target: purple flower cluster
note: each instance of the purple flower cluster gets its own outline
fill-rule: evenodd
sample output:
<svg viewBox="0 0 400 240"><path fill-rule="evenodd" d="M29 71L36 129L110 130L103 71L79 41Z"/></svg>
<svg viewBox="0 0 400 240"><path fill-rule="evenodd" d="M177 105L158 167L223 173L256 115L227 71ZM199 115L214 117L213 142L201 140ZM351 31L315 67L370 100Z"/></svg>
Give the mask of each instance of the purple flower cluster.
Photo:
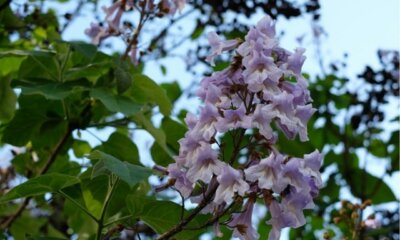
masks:
<svg viewBox="0 0 400 240"><path fill-rule="evenodd" d="M122 34L122 29L120 28L120 24L122 16L126 9L131 9L134 5L134 0L118 0L113 3L110 7L103 6L102 8L106 15L105 17L105 21L108 25L106 27L97 23L91 23L91 27L85 30L85 34L89 36L92 40L93 44L97 45L103 40L111 36L116 36Z"/></svg>
<svg viewBox="0 0 400 240"><path fill-rule="evenodd" d="M307 122L315 111L310 104L311 100L305 79L301 74L301 69L305 59L303 55L304 49L296 49L294 53L279 47L275 34L274 21L267 15L249 31L244 40L223 40L215 33L209 33L209 40L213 53L206 59L211 62L224 51L235 49L237 53L234 57L231 66L202 80L198 95L204 102L204 106L200 108L200 114L198 118L189 113L185 120L189 129L184 138L180 140L180 151L175 163L168 165L169 178L174 179L175 188L186 198L198 203L202 201L203 197L211 192L213 198L203 210L217 215L237 199L246 199L242 212L233 214L227 226L234 229L233 236L242 239L258 239L259 235L252 226L251 219L254 204L257 198L263 198L272 218L266 223L273 225L268 239L279 239L281 229L285 227L298 227L306 223L302 210L313 208L313 200L322 184L319 170L322 158L319 152L315 151L300 158L283 155L274 145L278 140L277 130L282 131L287 138L294 139L298 134L301 141L307 141ZM255 149L248 146L248 158L244 163L238 161L240 142L246 135L251 136L249 146L265 146L264 152ZM224 159L223 153L224 143L218 140L220 135L229 131L233 137L234 149L230 159ZM198 194L195 186L206 187L205 192ZM216 223L216 235L220 234Z"/></svg>
<svg viewBox="0 0 400 240"><path fill-rule="evenodd" d="M127 32L133 30L126 26L121 27L121 19L124 12L131 9L138 8L141 12L152 15L158 16L162 16L166 14L173 15L175 14L177 10L180 11L183 9L186 3L186 0L162 0L155 4L155 0L117 0L109 7L103 7L103 11L106 13L105 19L106 27L98 23L91 23L90 28L85 29L85 34L89 36L92 40L93 44L97 45L103 40L111 36L126 35ZM137 48L133 47L130 51L130 57L132 62L136 64L137 62Z"/></svg>

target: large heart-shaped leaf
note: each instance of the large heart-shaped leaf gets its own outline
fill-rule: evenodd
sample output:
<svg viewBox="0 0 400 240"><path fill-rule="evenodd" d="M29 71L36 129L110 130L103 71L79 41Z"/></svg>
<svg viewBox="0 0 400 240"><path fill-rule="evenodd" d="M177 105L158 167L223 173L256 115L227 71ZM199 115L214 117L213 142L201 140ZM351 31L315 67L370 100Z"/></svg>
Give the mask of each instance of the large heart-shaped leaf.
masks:
<svg viewBox="0 0 400 240"><path fill-rule="evenodd" d="M95 165L93 169L92 176L93 178L103 174L106 174L110 172L117 176L131 187L144 180L148 178L151 174L151 170L140 166L131 164L127 162L124 162L110 155L100 151L93 151L89 157L90 159L99 160Z"/></svg>

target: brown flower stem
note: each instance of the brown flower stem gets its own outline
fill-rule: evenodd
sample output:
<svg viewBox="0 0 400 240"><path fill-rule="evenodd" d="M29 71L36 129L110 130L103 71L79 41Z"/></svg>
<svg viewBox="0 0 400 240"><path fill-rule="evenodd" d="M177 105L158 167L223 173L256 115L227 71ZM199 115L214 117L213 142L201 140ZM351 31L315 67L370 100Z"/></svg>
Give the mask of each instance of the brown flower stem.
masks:
<svg viewBox="0 0 400 240"><path fill-rule="evenodd" d="M143 26L146 20L145 16L146 16L145 6L147 5L147 0L145 0L142 7L140 14L140 17L138 25L134 32L132 36L132 38L129 42L127 47L122 57L120 57L124 60L127 58L129 53L131 49L137 49L138 41L139 36Z"/></svg>
<svg viewBox="0 0 400 240"><path fill-rule="evenodd" d="M216 191L219 185L217 182L215 185L213 185L209 192L205 194L202 200L199 204L187 217L183 219L176 225L168 231L158 237L157 240L166 240L185 229L183 228L190 223L201 211L203 209L210 203L213 198ZM242 141L245 132L244 128L240 133L240 139L236 142L235 146L234 151L229 162L232 163L237 157L240 151L240 144Z"/></svg>
<svg viewBox="0 0 400 240"><path fill-rule="evenodd" d="M195 209L185 218L178 224L165 233L161 235L156 239L158 240L166 240L178 233L182 231L184 227L192 221L202 209L208 205L208 204L212 199L218 187L218 184L215 184L213 188L209 193L205 195L203 199Z"/></svg>

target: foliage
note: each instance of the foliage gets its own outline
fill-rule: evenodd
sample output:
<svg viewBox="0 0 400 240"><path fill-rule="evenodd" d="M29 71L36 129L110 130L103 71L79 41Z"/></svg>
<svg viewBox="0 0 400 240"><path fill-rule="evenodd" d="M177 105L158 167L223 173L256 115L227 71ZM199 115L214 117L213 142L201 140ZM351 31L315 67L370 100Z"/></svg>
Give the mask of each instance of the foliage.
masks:
<svg viewBox="0 0 400 240"><path fill-rule="evenodd" d="M204 60L206 46L201 45L199 39L204 36L206 27L213 26L228 38L243 37L246 31L246 23L225 21L224 13L230 11L250 17L255 9L249 2L225 1L230 4L216 5L214 1L194 1L188 11L174 17L161 19L169 26L154 33L138 55L140 64L136 65L116 54L110 55L93 45L83 42L63 41L63 31L78 17L83 6L97 6L97 1L79 1L76 11L61 16L54 10L43 7L42 1L27 1L19 6L7 0L0 0L0 141L3 150L13 154L10 167L0 169L0 230L3 237L42 239L64 239L78 236L83 239L105 239L122 236L121 231L128 238L139 236L152 238L170 229L185 216L193 214L191 209L181 205L172 192L154 193L155 186L168 180L149 168L149 163L167 166L179 150L178 140L183 137L187 129L176 110L176 101L188 96L176 82L161 84L142 73L147 60L166 58L171 50L171 25L197 11L193 32L185 40L197 45L189 54L188 69L193 71ZM368 66L358 79L350 79L334 69L331 74L311 78L310 91L318 110L308 127L310 142L280 141L279 148L295 156L300 156L317 148L326 155L322 169L327 179L318 199L314 210L307 212L307 226L289 231L291 239L318 239L322 230L327 237L340 236L353 237L348 225L342 224L336 225L335 218L342 215L337 205L341 200L340 189L348 189L360 204L370 199L375 214L381 221L381 227L374 229L365 227L362 220L368 219L361 208L357 213L361 221L355 221L358 239L387 237L398 240L399 210L378 208L396 200L393 191L382 178L399 172L399 131L385 127L391 124L398 124L399 116L389 119L384 107L399 95L398 73L399 57L396 51L381 52L379 56L382 67L376 70ZM318 20L319 2L312 0L298 6L289 1L270 1L264 6L258 0L253 3L273 16L297 17L303 14L311 14ZM196 239L209 230L211 215L197 215L190 224L177 235L177 239ZM140 141L135 132L146 132L154 138L148 159L137 146ZM375 176L365 168L372 159L387 167L383 176ZM271 230L261 223L257 231L264 237ZM162 16L150 16L148 24L155 26ZM352 83L359 81L362 91L352 90ZM76 1L58 0L59 7ZM230 238L230 232L223 226L224 238ZM231 146L226 146L226 154L232 154ZM104 130L111 132L103 141ZM219 60L216 67L225 68ZM174 66L163 66L163 72ZM239 157L248 157L244 151ZM162 119L158 126L156 119Z"/></svg>

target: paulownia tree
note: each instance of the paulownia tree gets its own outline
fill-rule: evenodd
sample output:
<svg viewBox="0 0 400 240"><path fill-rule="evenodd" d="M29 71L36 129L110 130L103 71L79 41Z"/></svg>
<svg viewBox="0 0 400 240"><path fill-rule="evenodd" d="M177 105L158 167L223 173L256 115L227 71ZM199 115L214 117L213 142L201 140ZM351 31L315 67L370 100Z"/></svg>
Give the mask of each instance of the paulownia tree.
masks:
<svg viewBox="0 0 400 240"><path fill-rule="evenodd" d="M379 51L382 69L378 70L369 67L359 76L365 89L355 92L348 89L350 82L335 65L330 73L311 78L301 70L305 60L303 47L290 51L279 44L273 19L282 16L288 18L309 14L315 22L319 17L319 2L314 0L302 2L280 1L187 1L181 0L117 0L104 7L96 1L57 1L58 8L73 4L74 11L51 10L51 1L15 1L0 0L0 133L3 153L11 155L11 163L1 169L0 188L0 227L3 238L74 239L198 239L201 235L219 239L280 239L281 228L290 227L290 239L305 239L343 237L358 239L388 237L398 239L398 214L395 207L380 208L375 205L396 201L394 194L384 181L366 170L367 157L359 165L360 150L387 164L385 176L398 172L398 130L384 129L390 120L382 108L398 96L399 55L394 51ZM185 54L187 70L197 76L207 66L197 90L182 90L178 82L162 83L144 74L147 62L168 59L184 42L192 45ZM88 9L99 21L85 24L90 43L63 40L63 33ZM197 111L186 104L181 111L179 100L193 98L193 94L203 102ZM123 39L124 51L110 55L102 52L115 44L110 39ZM147 150L136 147L143 141L138 133L145 132L155 140ZM258 9L266 14L251 24L231 16L254 17ZM355 198L341 201L339 191L342 187L349 189ZM182 23L193 26L187 35L179 34ZM174 71L174 65L160 65L161 72ZM338 122L336 117L342 114L346 115L345 122ZM326 176L327 182L322 182L321 173Z"/></svg>

